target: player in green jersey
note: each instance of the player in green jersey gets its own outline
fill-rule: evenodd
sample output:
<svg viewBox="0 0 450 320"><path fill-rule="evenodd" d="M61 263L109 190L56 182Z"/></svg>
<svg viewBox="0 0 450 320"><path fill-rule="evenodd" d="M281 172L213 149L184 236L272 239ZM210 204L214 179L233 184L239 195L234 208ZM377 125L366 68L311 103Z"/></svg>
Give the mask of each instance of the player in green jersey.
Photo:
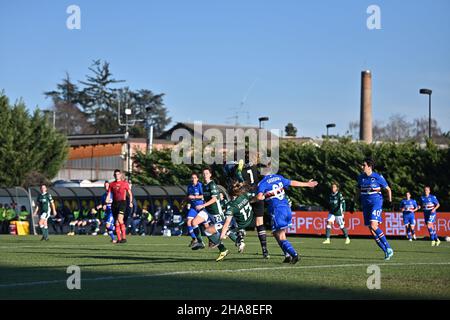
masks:
<svg viewBox="0 0 450 320"><path fill-rule="evenodd" d="M229 233L232 220L234 218L236 223L238 232L237 231L238 238L236 241L241 244L244 243L245 229L250 226L254 219L254 214L252 209L251 202L255 195L247 190L249 190L248 184L240 182L235 182L231 189L231 194L232 200L227 203L227 209L225 213L226 219L223 227L221 233L221 239L226 239Z"/></svg>
<svg viewBox="0 0 450 320"><path fill-rule="evenodd" d="M331 234L331 230L334 223L336 221L343 233L346 239L344 244L350 244L350 240L347 229L345 227L344 213L345 211L345 200L342 194L339 190L339 187L337 183L332 184L331 192L329 200L329 212L327 221L326 232L326 239L323 244L331 244L330 238Z"/></svg>
<svg viewBox="0 0 450 320"><path fill-rule="evenodd" d="M229 252L220 239L220 235L219 231L222 229L225 218L220 201L220 191L217 185L212 179L211 169L205 168L203 171L204 182L203 187L203 195L204 203L196 206L196 210L200 213L192 220L192 226L196 227L202 224L205 226L205 233L209 240L213 243L213 247L217 247L220 252L219 256L215 261L221 261L227 256ZM192 250L196 250L201 248L202 244L197 243L192 246Z"/></svg>
<svg viewBox="0 0 450 320"><path fill-rule="evenodd" d="M50 193L47 192L47 186L42 184L40 188L41 194L37 198L37 204L35 210L33 214L37 215L39 211L39 225L41 229L43 235L41 240L49 241L48 232L48 223L47 221L51 213L54 217L56 215L56 211L54 201Z"/></svg>

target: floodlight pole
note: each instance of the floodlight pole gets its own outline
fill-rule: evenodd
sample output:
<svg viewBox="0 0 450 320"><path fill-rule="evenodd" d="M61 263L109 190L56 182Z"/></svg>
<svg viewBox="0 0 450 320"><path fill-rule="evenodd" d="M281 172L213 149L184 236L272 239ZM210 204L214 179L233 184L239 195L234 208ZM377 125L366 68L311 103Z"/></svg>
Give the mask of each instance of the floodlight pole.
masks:
<svg viewBox="0 0 450 320"><path fill-rule="evenodd" d="M143 121L135 119L128 121L128 116L131 115L131 109L127 108L125 110L125 124L120 121L121 114L120 107L120 100L118 103L118 124L121 126L125 126L125 136L127 147L126 161L127 165L128 177L128 181L131 182L132 175L131 154L131 148L129 136L129 126L134 126L136 122Z"/></svg>

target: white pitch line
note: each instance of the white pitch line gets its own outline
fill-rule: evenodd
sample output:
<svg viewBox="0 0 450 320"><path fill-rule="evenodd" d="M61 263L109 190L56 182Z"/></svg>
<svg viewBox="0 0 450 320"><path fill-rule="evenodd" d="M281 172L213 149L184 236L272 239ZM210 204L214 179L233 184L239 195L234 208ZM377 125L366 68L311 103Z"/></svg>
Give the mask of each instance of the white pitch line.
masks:
<svg viewBox="0 0 450 320"><path fill-rule="evenodd" d="M379 266L402 266L441 265L450 265L450 262L438 262L416 263L380 263L375 262L371 263L351 264L320 265L301 266L293 267L262 267L238 269L213 269L190 271L177 271L162 273L139 275L115 276L109 276L93 278L82 279L82 281L100 281L113 280L136 279L161 277L183 275L191 275L209 273L222 273L245 272L276 270L285 270L308 269L335 268L363 267L375 264ZM0 284L0 288L8 288L24 286L32 286L62 283L66 283L66 280L50 280L48 281L25 282L21 283Z"/></svg>

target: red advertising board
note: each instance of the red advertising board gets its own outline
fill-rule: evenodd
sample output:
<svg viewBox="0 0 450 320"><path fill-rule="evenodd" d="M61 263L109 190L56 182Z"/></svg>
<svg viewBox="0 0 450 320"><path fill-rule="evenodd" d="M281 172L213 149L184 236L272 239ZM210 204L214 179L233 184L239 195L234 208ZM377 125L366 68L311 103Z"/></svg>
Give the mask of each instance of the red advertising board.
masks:
<svg viewBox="0 0 450 320"><path fill-rule="evenodd" d="M325 229L327 221L328 212L298 211L294 211L292 219L292 227L288 229L288 233L293 234L309 234L320 235L325 234ZM381 227L387 236L404 236L406 233L403 223L402 213L394 212L386 212L382 214L383 220ZM348 213L345 214L345 223L350 235L370 235L368 228L364 225L364 221L362 212L356 212L352 214ZM437 234L440 236L450 236L450 213L442 213L438 212L436 222ZM428 230L424 222L423 213L419 212L416 215L416 235L419 237L428 236ZM336 223L332 229L332 234L338 235L343 234Z"/></svg>

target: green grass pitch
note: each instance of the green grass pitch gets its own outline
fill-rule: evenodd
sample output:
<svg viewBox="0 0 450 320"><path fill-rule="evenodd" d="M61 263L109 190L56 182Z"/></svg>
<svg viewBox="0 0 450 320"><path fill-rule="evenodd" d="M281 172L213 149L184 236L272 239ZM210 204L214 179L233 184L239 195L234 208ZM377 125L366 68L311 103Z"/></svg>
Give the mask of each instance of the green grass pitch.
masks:
<svg viewBox="0 0 450 320"><path fill-rule="evenodd" d="M290 238L295 248L301 252L302 261L294 266L281 263L282 258L280 250L271 236L268 240L271 257L268 261L262 259L258 240L253 233L248 233L246 253L238 255L236 247L227 239L225 243L232 253L223 261L216 263L217 249L208 249L193 251L188 248L189 237L129 237L127 244L112 245L106 236L51 236L50 242L41 242L38 236L15 237L6 235L0 237L0 299L217 299L450 299L450 243L442 242L440 247L431 247L428 241L409 242L405 240L390 240L395 252L393 260L385 262L382 254L372 239L353 239L351 245L345 245L342 238L334 238L331 245L321 245L321 238ZM69 290L66 285L67 269L71 264L81 267L81 290ZM381 290L371 290L367 289L367 266L377 264L381 270Z"/></svg>

